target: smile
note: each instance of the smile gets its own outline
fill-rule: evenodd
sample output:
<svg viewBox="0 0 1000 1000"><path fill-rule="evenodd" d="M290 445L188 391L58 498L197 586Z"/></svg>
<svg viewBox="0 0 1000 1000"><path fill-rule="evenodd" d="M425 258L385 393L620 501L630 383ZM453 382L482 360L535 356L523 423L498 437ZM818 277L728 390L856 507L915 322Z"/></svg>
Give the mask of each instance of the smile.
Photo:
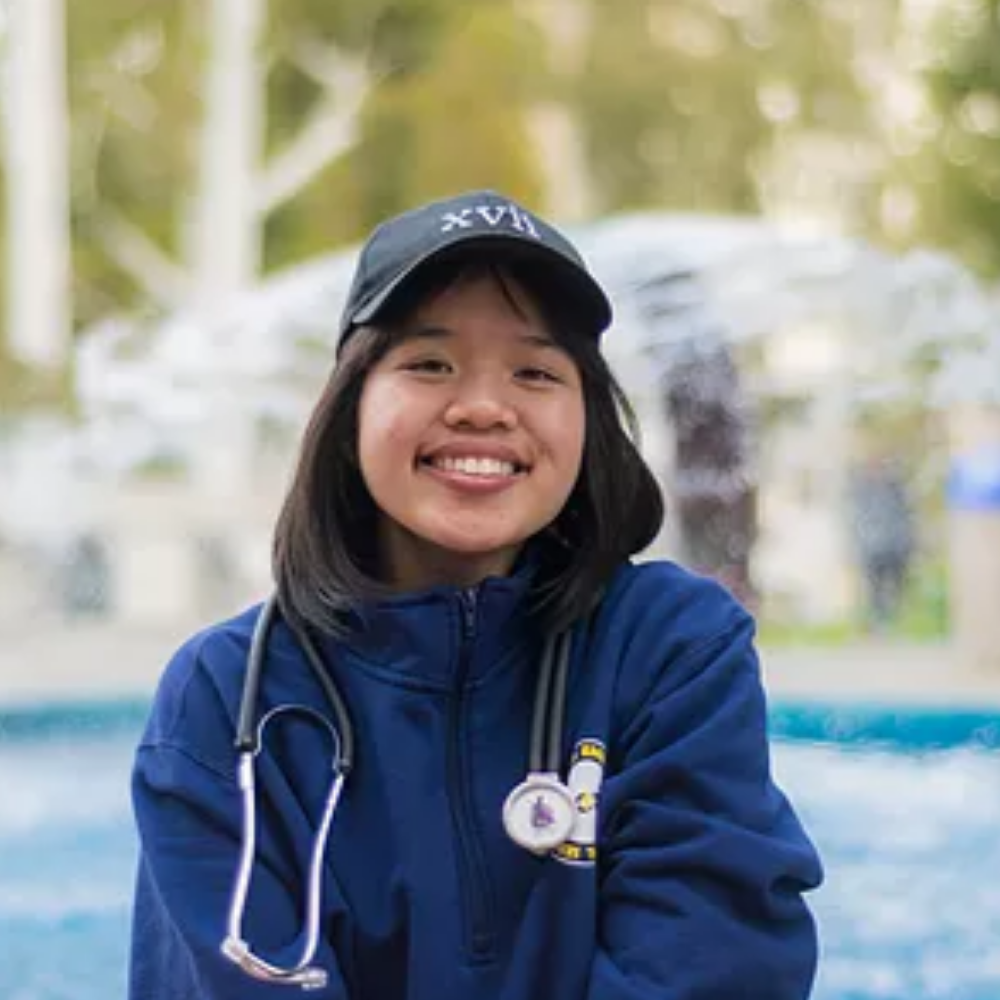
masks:
<svg viewBox="0 0 1000 1000"><path fill-rule="evenodd" d="M436 458L425 460L425 464L447 473L456 473L483 478L505 478L513 476L524 469L511 462L491 457L462 456L464 457L442 456Z"/></svg>

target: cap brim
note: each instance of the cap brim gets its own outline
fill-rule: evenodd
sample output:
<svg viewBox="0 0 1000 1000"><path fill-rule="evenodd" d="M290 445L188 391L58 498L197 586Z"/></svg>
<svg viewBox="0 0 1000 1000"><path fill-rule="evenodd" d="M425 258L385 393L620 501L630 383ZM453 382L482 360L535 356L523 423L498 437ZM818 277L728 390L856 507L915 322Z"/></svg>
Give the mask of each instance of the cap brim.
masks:
<svg viewBox="0 0 1000 1000"><path fill-rule="evenodd" d="M460 240L439 248L414 261L369 301L360 306L347 320L341 336L354 327L377 322L383 312L394 306L428 268L446 261L478 256L484 253L501 261L505 259L530 262L540 268L533 276L533 289L553 302L558 298L557 307L573 316L579 332L598 339L612 321L612 307L602 288L586 269L554 249L525 238L499 233Z"/></svg>

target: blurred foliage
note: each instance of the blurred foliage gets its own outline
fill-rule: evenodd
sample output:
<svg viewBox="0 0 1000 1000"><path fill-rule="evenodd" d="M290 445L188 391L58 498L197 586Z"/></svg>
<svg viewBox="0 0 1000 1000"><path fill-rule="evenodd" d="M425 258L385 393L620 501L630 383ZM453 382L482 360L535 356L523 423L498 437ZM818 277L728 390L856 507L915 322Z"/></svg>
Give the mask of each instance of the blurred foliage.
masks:
<svg viewBox="0 0 1000 1000"><path fill-rule="evenodd" d="M861 636L861 631L857 625L850 621L838 621L818 623L806 623L790 620L784 617L770 617L765 607L758 621L758 640L761 648L838 648L857 643Z"/></svg>
<svg viewBox="0 0 1000 1000"><path fill-rule="evenodd" d="M34 411L48 413L54 411L72 415L76 408L72 370L66 367L53 370L39 370L28 367L15 358L0 344L0 419L11 414L21 415Z"/></svg>
<svg viewBox="0 0 1000 1000"><path fill-rule="evenodd" d="M537 159L525 129L525 112L544 89L543 39L508 3L487 2L476 5L432 4L426 0L414 6L434 23L435 36L410 38L403 23L394 25L404 38L377 23L371 25L372 63L379 75L362 111L359 141L292 202L277 211L269 222L266 258L269 265L282 264L360 238L382 218L430 198L473 187L495 187L516 198L537 204L542 198ZM297 117L291 110L272 107L271 120L278 122Z"/></svg>
<svg viewBox="0 0 1000 1000"><path fill-rule="evenodd" d="M928 103L915 126L918 143L895 150L895 176L913 195L917 211L909 242L927 242L949 248L979 273L991 277L1000 276L1000 0L964 0L960 3L942 4L931 25L929 49L923 73Z"/></svg>
<svg viewBox="0 0 1000 1000"><path fill-rule="evenodd" d="M898 618L895 624L893 634L901 638L916 641L941 640L949 636L951 624L947 565L939 555L923 559L915 568L909 579Z"/></svg>
<svg viewBox="0 0 1000 1000"><path fill-rule="evenodd" d="M894 641L908 643L944 642L950 634L950 617L947 568L941 557L931 557L918 562L910 576L895 620L877 637L878 641ZM872 638L865 626L861 609L851 618L813 623L796 620L793 616L779 614L765 603L758 620L758 633L761 646L765 648L839 648L857 644Z"/></svg>
<svg viewBox="0 0 1000 1000"><path fill-rule="evenodd" d="M590 0L594 25L585 67L574 91L587 139L589 158L604 210L661 206L684 210L751 211L758 208L758 170L761 156L783 130L809 128L850 132L865 121L865 100L852 75L847 28L822 3L811 0L773 0L757 3L710 3L703 0L618 0L613 4Z"/></svg>
<svg viewBox="0 0 1000 1000"><path fill-rule="evenodd" d="M264 267L279 266L357 239L381 218L419 200L465 187L495 186L534 203L541 197L537 163L524 128L524 111L544 88L542 38L507 0L483 0L475 5L436 0L367 0L365 4L311 0L272 0L264 55L267 63L265 152L270 153L288 143L325 95L322 85L301 67L304 62L336 59L339 54L364 57L376 80L362 108L359 142L265 221ZM90 4L67 4L71 87L75 292L78 325L84 325L112 312L153 307L105 248L104 228L124 218L169 259L183 261L190 200L196 176L206 13L205 0L103 0Z"/></svg>
<svg viewBox="0 0 1000 1000"><path fill-rule="evenodd" d="M103 0L99 3L66 4L70 74L70 96L75 290L77 319L82 325L120 309L146 306L127 273L106 256L102 234L111 219L126 218L167 254L179 254L183 247L187 200L192 182L200 105L198 91L204 4L199 0L150 3L146 0Z"/></svg>

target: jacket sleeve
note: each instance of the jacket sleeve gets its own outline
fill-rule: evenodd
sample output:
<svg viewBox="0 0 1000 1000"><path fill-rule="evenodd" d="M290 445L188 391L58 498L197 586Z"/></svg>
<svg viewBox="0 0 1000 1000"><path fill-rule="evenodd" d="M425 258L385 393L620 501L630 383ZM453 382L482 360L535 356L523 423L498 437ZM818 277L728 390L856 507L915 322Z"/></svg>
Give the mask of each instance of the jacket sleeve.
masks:
<svg viewBox="0 0 1000 1000"><path fill-rule="evenodd" d="M220 947L227 928L228 911L241 845L241 798L234 778L193 757L189 748L160 744L140 748L133 775L133 805L141 838L131 944L129 996L134 1000L256 1000L260 998L288 998L290 987L270 985L252 979L221 954ZM296 882L290 873L278 871L265 831L261 831L242 934L259 956L283 965L297 962L303 909L291 888ZM317 1000L345 1000L348 995L331 948L322 935L314 963L329 971L328 987L309 992Z"/></svg>
<svg viewBox="0 0 1000 1000"><path fill-rule="evenodd" d="M733 627L692 649L666 669L621 738L621 754L602 792L602 874L598 915L598 946L590 973L589 1000L807 1000L817 964L816 931L802 894L820 883L822 876L819 858L770 774L765 705L748 616Z"/></svg>

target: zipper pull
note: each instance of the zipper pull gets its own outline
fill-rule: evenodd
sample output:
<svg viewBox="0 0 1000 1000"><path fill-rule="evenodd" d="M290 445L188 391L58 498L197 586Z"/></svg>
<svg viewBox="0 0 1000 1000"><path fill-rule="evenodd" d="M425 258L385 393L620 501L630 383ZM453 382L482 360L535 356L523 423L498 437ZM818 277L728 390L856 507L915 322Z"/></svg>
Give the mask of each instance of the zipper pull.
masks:
<svg viewBox="0 0 1000 1000"><path fill-rule="evenodd" d="M459 590L459 600L462 611L463 637L467 640L474 636L476 628L476 617L478 601L478 593L477 588L471 587Z"/></svg>

